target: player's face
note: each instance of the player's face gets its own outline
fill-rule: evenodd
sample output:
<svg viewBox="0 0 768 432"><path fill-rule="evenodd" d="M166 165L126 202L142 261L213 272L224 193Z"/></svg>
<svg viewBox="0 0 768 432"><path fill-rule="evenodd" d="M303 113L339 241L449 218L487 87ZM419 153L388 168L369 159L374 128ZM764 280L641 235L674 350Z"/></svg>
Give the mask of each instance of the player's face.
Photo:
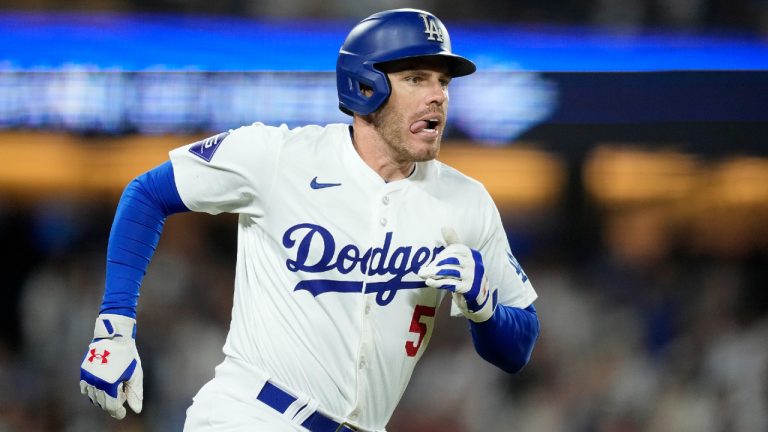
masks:
<svg viewBox="0 0 768 432"><path fill-rule="evenodd" d="M445 125L448 105L448 85L451 80L445 61L439 58L424 58L399 61L386 65L382 69L388 76L391 86L391 94L385 105L372 115L372 123L393 154L396 162L427 161L435 158L438 154Z"/></svg>

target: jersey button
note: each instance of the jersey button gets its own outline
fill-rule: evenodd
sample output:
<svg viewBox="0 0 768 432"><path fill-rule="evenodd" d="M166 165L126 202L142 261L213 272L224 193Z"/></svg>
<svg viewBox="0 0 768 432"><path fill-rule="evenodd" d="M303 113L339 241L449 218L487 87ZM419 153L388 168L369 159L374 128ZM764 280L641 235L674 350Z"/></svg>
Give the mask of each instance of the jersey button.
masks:
<svg viewBox="0 0 768 432"><path fill-rule="evenodd" d="M387 196L384 196L382 199L382 203L385 205L389 204L390 200L391 199Z"/></svg>
<svg viewBox="0 0 768 432"><path fill-rule="evenodd" d="M355 410L349 416L350 419L352 420L356 420L359 416L359 411Z"/></svg>
<svg viewBox="0 0 768 432"><path fill-rule="evenodd" d="M364 359L359 362L359 369L364 369L366 367L366 363Z"/></svg>
<svg viewBox="0 0 768 432"><path fill-rule="evenodd" d="M387 222L387 219L383 217L380 220L381 227L382 226L386 226Z"/></svg>
<svg viewBox="0 0 768 432"><path fill-rule="evenodd" d="M366 305L364 310L365 312L365 314L369 314L371 309L371 306L370 305Z"/></svg>

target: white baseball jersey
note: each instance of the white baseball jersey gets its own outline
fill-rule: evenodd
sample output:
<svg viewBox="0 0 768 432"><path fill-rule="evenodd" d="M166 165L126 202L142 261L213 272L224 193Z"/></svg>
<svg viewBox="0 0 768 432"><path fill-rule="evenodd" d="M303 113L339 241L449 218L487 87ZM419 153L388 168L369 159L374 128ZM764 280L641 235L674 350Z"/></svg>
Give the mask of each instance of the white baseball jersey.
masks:
<svg viewBox="0 0 768 432"><path fill-rule="evenodd" d="M238 250L232 322L223 353L248 363L285 388L318 401L319 410L370 430L383 430L402 395L416 363L426 348L434 325L435 311L447 292L425 286L415 272L444 247L440 227L453 226L463 242L482 253L489 283L498 287L500 304L527 308L537 295L511 252L496 207L482 185L437 161L419 162L409 178L387 183L359 157L351 141L349 125L338 124L297 128L272 127L257 123L171 151L170 155L180 196L190 210L212 213L231 212L239 214Z"/></svg>

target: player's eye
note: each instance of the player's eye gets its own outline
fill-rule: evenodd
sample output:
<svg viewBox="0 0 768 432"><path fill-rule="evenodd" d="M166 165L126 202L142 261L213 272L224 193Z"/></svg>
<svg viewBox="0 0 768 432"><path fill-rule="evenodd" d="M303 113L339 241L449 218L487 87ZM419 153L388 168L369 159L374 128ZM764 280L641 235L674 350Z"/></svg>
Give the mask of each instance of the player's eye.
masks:
<svg viewBox="0 0 768 432"><path fill-rule="evenodd" d="M414 75L410 75L405 78L406 81L413 84L418 84L422 82L423 81L423 77Z"/></svg>

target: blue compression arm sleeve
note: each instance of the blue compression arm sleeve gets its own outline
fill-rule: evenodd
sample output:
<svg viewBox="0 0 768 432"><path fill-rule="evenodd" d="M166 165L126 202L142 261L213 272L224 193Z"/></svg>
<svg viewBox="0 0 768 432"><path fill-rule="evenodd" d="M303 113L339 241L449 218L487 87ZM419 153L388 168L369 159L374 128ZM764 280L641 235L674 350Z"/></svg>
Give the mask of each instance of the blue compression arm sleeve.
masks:
<svg viewBox="0 0 768 432"><path fill-rule="evenodd" d="M169 161L135 178L125 189L118 204L108 243L105 291L100 312L123 315L135 318L140 285L160 238L166 217L175 213L190 211L181 200L176 186L173 169Z"/></svg>
<svg viewBox="0 0 768 432"><path fill-rule="evenodd" d="M499 304L490 320L480 323L470 322L470 330L475 348L481 357L509 373L515 373L522 369L529 361L534 345L539 333L539 323L535 307L531 305L524 309Z"/></svg>

